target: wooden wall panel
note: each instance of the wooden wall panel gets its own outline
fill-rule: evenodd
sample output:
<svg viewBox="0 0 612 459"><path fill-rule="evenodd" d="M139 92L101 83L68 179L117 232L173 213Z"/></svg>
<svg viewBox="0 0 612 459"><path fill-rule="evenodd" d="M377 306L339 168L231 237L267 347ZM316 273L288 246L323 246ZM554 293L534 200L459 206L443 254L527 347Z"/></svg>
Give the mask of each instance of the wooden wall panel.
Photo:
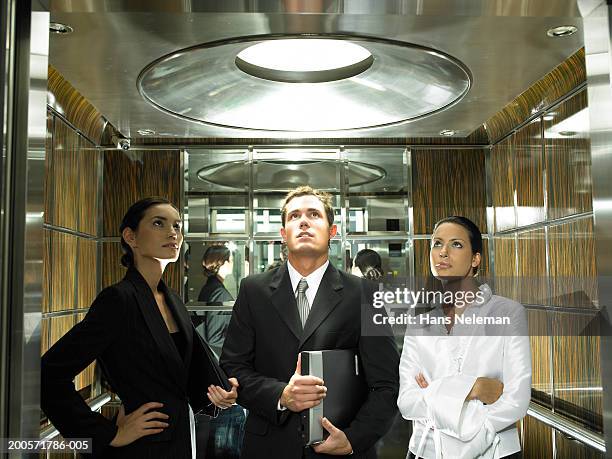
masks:
<svg viewBox="0 0 612 459"><path fill-rule="evenodd" d="M118 229L123 216L131 204L140 199L151 196L158 196L166 198L172 202L180 209L183 174L180 165L180 154L179 150L139 151L125 153L118 150L103 150L104 172L103 199L104 203L103 212L104 229L103 233L104 237L115 236L120 236Z"/></svg>
<svg viewBox="0 0 612 459"><path fill-rule="evenodd" d="M486 216L486 199L484 150L479 149L471 150L449 150L413 149L412 154L412 166L414 222L414 234L431 234L434 225L439 219L452 215L463 215L474 221L479 227L482 232L487 233Z"/></svg>
<svg viewBox="0 0 612 459"><path fill-rule="evenodd" d="M97 228L100 218L98 206L98 166L100 155L99 151L93 148L91 143L81 137L77 163L75 167L78 167L79 173L78 190L79 188L79 205L78 210L79 232L94 236L97 236Z"/></svg>
<svg viewBox="0 0 612 459"><path fill-rule="evenodd" d="M52 232L47 229L43 229L43 261L42 284L42 294L41 309L42 313L50 312L50 306L51 290L52 280L51 282L52 270L51 263L52 259L51 248Z"/></svg>
<svg viewBox="0 0 612 459"><path fill-rule="evenodd" d="M50 337L49 346L50 347L54 344L75 325L75 316L72 314L64 316L52 317L49 320Z"/></svg>
<svg viewBox="0 0 612 459"><path fill-rule="evenodd" d="M60 120L56 118L53 139L52 169L54 174L52 178L53 196L52 224L77 231L77 212L79 208L78 183L78 170L77 163L79 144L79 136L73 130Z"/></svg>
<svg viewBox="0 0 612 459"><path fill-rule="evenodd" d="M585 424L589 429L602 432L602 402L600 360L600 336L577 336L581 334L590 334L586 330L592 319L588 316L571 313L554 312L552 323L552 331L554 338L553 353L554 393L556 411Z"/></svg>
<svg viewBox="0 0 612 459"><path fill-rule="evenodd" d="M540 120L539 119L518 130L513 137L514 163L514 175L515 179L517 207L516 211L517 219L517 226L521 227L539 222L543 222L546 218L544 200L543 165L543 145Z"/></svg>
<svg viewBox="0 0 612 459"><path fill-rule="evenodd" d="M515 188L514 154L512 143L512 136L508 138L492 147L490 154L492 185L491 195L494 212L494 231L496 232L516 227Z"/></svg>
<svg viewBox="0 0 612 459"><path fill-rule="evenodd" d="M54 96L50 100L51 107L58 112L63 114L69 122L86 135L90 139L98 145L106 144L115 130L95 107L80 94L51 64L48 69L48 82L47 80L48 91Z"/></svg>
<svg viewBox="0 0 612 459"><path fill-rule="evenodd" d="M41 356L48 350L50 346L49 341L49 334L50 318L42 318L41 321Z"/></svg>
<svg viewBox="0 0 612 459"><path fill-rule="evenodd" d="M522 437L523 459L552 459L552 429L541 422L526 415L522 422Z"/></svg>
<svg viewBox="0 0 612 459"><path fill-rule="evenodd" d="M546 304L548 300L548 280L546 266L546 248L545 233L543 229L539 229L518 234L518 257L517 261L518 271L518 285L517 285L519 296L518 301L524 304Z"/></svg>
<svg viewBox="0 0 612 459"><path fill-rule="evenodd" d="M516 242L514 234L510 235L495 237L494 244L494 258L495 262L494 277L494 290L496 294L510 298L518 301L518 280L517 275Z"/></svg>
<svg viewBox="0 0 612 459"><path fill-rule="evenodd" d="M44 223L52 223L53 190L52 184L55 176L53 166L53 141L54 117L51 112L47 111L46 125L47 127L45 145L45 173L43 183L44 218Z"/></svg>
<svg viewBox="0 0 612 459"><path fill-rule="evenodd" d="M576 440L570 439L561 433L557 432L555 439L557 453L556 455L556 459L605 459L605 454L584 445Z"/></svg>
<svg viewBox="0 0 612 459"><path fill-rule="evenodd" d="M585 89L551 110L544 122L545 155L547 174L547 195L550 220L578 213L592 211L592 191L590 145L590 140L584 130L584 120L588 119L587 96ZM559 132L569 134L563 137Z"/></svg>
<svg viewBox="0 0 612 459"><path fill-rule="evenodd" d="M121 265L120 260L123 253L121 249L120 242L110 242L106 241L102 243L102 288L106 287L122 280L127 270ZM182 255L177 262L169 264L163 276L164 281L173 290L180 294L182 287L182 278L179 267L183 259Z"/></svg>
<svg viewBox="0 0 612 459"><path fill-rule="evenodd" d="M564 306L595 308L598 302L597 295L597 273L595 261L594 234L594 226L592 217L554 226L549 229L549 248L551 291L552 300L551 305Z"/></svg>
<svg viewBox="0 0 612 459"><path fill-rule="evenodd" d="M121 246L119 242L101 242L102 248L102 260L101 264L102 268L102 283L101 287L102 289L120 281L125 274L125 268L121 265L120 261L122 254Z"/></svg>
<svg viewBox="0 0 612 459"><path fill-rule="evenodd" d="M76 307L80 309L89 307L93 301L97 293L97 241L92 239L78 238L78 273L77 296L77 302Z"/></svg>
<svg viewBox="0 0 612 459"><path fill-rule="evenodd" d="M58 232L52 232L51 239L51 255L50 269L52 270L51 283L50 311L60 311L74 308L75 304L76 270L75 261L77 257L77 237L70 234Z"/></svg>
<svg viewBox="0 0 612 459"><path fill-rule="evenodd" d="M94 368L96 363L94 361L78 375L76 376L75 381L75 387L77 391L89 386L93 383L94 375ZM76 317L76 323L79 323L84 317L86 313L79 313Z"/></svg>
<svg viewBox="0 0 612 459"><path fill-rule="evenodd" d="M532 362L532 398L538 402L550 408L553 394L553 390L551 376L551 364L552 356L549 321L549 317L547 311L537 310L527 310Z"/></svg>
<svg viewBox="0 0 612 459"><path fill-rule="evenodd" d="M540 79L483 124L489 136L489 141L493 144L531 117L534 111L551 105L567 94L573 89L586 82L586 73L584 48L582 48Z"/></svg>

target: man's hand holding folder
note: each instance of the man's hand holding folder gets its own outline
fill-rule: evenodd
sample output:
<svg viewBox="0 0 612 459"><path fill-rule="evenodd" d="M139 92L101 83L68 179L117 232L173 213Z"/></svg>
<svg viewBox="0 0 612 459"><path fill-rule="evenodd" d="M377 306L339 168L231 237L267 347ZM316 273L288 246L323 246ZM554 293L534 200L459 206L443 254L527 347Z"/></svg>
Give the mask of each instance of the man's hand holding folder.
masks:
<svg viewBox="0 0 612 459"><path fill-rule="evenodd" d="M311 408L320 404L321 400L325 397L327 389L324 385L324 381L320 378L313 376L301 376L301 356L298 354L296 369L294 374L287 385L282 392L280 400L280 406L294 412L300 412Z"/></svg>

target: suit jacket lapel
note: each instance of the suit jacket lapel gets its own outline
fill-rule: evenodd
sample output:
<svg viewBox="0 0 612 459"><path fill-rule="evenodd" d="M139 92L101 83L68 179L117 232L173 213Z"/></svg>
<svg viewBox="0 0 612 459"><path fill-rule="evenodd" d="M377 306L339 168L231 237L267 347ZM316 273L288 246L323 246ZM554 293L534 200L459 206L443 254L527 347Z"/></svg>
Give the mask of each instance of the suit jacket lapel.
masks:
<svg viewBox="0 0 612 459"><path fill-rule="evenodd" d="M271 297L272 303L283 320L298 340L302 334L302 328L296 301L286 263L285 263L277 270L269 287L272 289Z"/></svg>
<svg viewBox="0 0 612 459"><path fill-rule="evenodd" d="M184 375L185 373L185 368L176 348L169 333L151 290L142 276L135 268L130 268L125 277L132 283L136 291L135 297L138 305L144 318L145 323L149 330L159 350L164 363L164 367L171 373L171 377L175 380L179 387L184 387L185 383Z"/></svg>
<svg viewBox="0 0 612 459"><path fill-rule="evenodd" d="M322 323L326 318L340 302L342 298L341 291L343 287L339 274L336 268L330 263L324 274L318 289L300 339L300 348Z"/></svg>

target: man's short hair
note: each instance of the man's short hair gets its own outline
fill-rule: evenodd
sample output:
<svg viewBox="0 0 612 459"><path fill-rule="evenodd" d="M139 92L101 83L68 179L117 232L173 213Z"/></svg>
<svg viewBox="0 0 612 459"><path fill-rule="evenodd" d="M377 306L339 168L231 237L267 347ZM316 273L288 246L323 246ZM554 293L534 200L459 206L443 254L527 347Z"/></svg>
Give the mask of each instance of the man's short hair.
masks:
<svg viewBox="0 0 612 459"><path fill-rule="evenodd" d="M316 197L323 204L328 222L330 227L333 225L334 219L334 210L332 206L332 195L326 192L315 189L309 186L300 186L295 189L290 191L286 196L281 209L281 222L284 228L287 214L287 204L293 199L298 197L311 195Z"/></svg>

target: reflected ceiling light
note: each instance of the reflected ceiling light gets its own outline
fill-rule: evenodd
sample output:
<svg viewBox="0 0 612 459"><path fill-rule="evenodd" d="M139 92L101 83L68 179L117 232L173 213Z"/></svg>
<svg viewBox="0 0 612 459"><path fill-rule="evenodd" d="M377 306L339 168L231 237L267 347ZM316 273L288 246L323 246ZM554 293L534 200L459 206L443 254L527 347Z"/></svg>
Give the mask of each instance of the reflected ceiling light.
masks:
<svg viewBox="0 0 612 459"><path fill-rule="evenodd" d="M547 31L547 35L550 37L564 37L572 35L578 31L577 27L570 25L563 25L565 26L560 26L552 28Z"/></svg>
<svg viewBox="0 0 612 459"><path fill-rule="evenodd" d="M333 167L334 161L314 160L299 160L295 161L283 160L259 160L256 164L256 185L259 190L288 190L307 183L315 189L328 189L337 187L338 179L337 168ZM244 161L233 161L218 164L208 165L197 171L197 177L205 182L234 188L243 189L247 186L249 179L249 172L245 165ZM361 162L354 162L349 163L348 177L350 188L371 183L386 177L387 173L384 169L378 166Z"/></svg>
<svg viewBox="0 0 612 459"><path fill-rule="evenodd" d="M546 138L583 137L587 137L590 127L588 108L584 108L568 117L552 124L544 130L545 139Z"/></svg>
<svg viewBox="0 0 612 459"><path fill-rule="evenodd" d="M453 136L456 134L456 130L446 129L441 131L440 132L439 134L443 136Z"/></svg>
<svg viewBox="0 0 612 459"><path fill-rule="evenodd" d="M346 40L311 38L299 38L268 40L249 46L238 53L235 60L236 66L245 73L260 78L273 81L293 83L319 83L339 80L355 76L370 68L374 60L372 54L364 47Z"/></svg>
<svg viewBox="0 0 612 459"><path fill-rule="evenodd" d="M143 136L148 136L155 135L156 133L154 130L150 129L138 129L138 133Z"/></svg>
<svg viewBox="0 0 612 459"><path fill-rule="evenodd" d="M60 34L68 34L73 32L74 30L73 28L65 24L54 22L50 22L49 25L49 30L51 33Z"/></svg>

